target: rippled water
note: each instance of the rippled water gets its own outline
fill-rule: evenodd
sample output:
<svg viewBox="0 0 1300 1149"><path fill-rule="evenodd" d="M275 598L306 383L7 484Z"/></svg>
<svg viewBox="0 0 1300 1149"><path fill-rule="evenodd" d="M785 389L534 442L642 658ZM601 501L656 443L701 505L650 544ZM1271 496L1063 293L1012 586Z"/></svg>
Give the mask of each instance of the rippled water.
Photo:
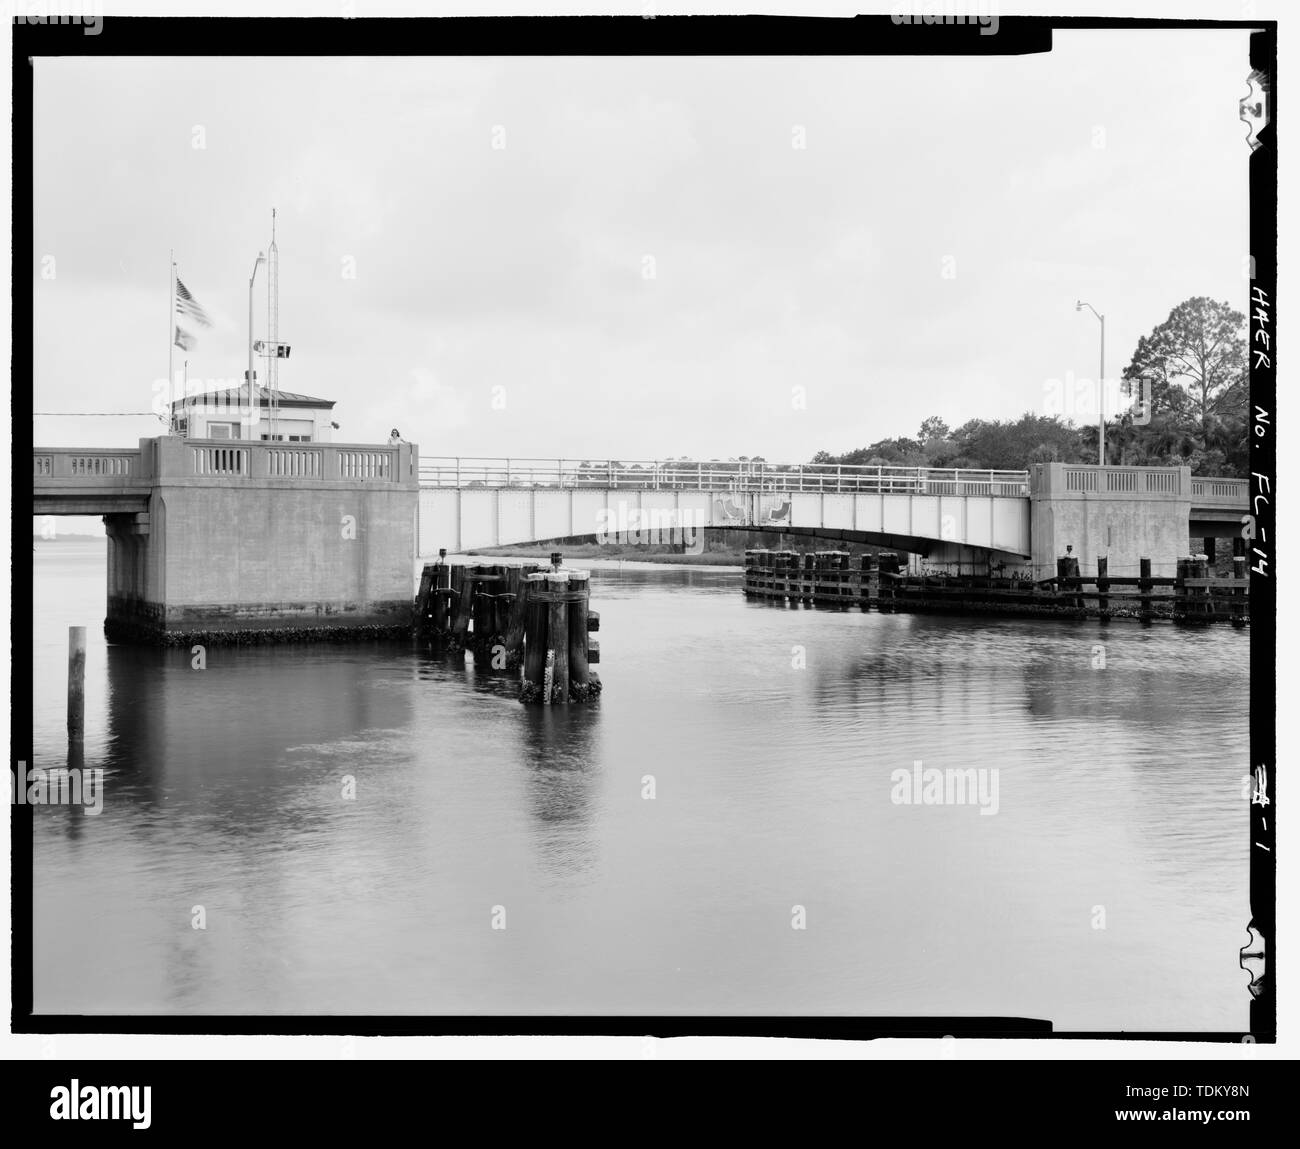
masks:
<svg viewBox="0 0 1300 1149"><path fill-rule="evenodd" d="M191 670L191 653L105 646L103 545L65 541L41 546L36 561L35 765L63 765L67 625L89 626L85 766L105 769L104 812L52 806L36 810L35 1007L50 1013L696 1013L1013 1015L1050 1019L1059 1029L1246 1030L1248 977L1236 964L1248 917L1245 801L1248 632L1151 625L961 619L804 609L745 601L738 573L662 568L594 571L605 693L592 708L524 708L513 683L457 659L390 645L209 649L206 670ZM998 808L895 804L892 772L922 767L998 770ZM205 911L206 930L192 929L194 906Z"/></svg>

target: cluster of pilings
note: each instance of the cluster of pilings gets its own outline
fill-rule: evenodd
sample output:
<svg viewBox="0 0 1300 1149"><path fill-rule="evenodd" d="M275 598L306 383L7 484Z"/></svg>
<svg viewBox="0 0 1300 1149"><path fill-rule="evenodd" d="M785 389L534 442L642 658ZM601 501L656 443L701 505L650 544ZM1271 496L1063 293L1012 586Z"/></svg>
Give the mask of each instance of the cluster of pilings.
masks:
<svg viewBox="0 0 1300 1149"><path fill-rule="evenodd" d="M862 554L854 566L850 553L841 551L799 552L755 549L745 551L745 594L753 597L783 599L792 602L846 607L856 605L887 611L892 610L895 586L902 565L897 553Z"/></svg>
<svg viewBox="0 0 1300 1149"><path fill-rule="evenodd" d="M1214 578L1206 554L1178 559L1176 577L1153 577L1151 559L1141 558L1136 576L1111 575L1106 557L1098 558L1096 575L1081 573L1078 558L1069 554L1057 560L1055 577L1039 579L967 574L913 574L902 572L898 554L862 555L855 564L848 552L832 551L802 554L790 551L753 550L745 552L745 595L799 604L871 608L884 612L991 613L1044 617L1167 619L1187 623L1229 621L1235 626L1245 626L1249 619L1249 586L1245 556L1235 556L1232 578Z"/></svg>
<svg viewBox="0 0 1300 1149"><path fill-rule="evenodd" d="M590 634L599 630L599 613L589 608L589 571L563 570L561 553L553 553L549 569L536 563L476 565L449 564L442 549L438 562L425 565L415 606L415 634L452 651L470 650L478 666L522 675L521 701L553 705L587 702L601 692L600 677L590 666L599 661L599 644Z"/></svg>

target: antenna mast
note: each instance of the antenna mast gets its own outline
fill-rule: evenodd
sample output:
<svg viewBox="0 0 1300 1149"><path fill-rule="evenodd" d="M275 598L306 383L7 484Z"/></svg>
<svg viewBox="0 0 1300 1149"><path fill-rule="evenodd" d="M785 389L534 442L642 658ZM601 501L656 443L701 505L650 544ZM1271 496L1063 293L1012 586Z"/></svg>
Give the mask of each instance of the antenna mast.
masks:
<svg viewBox="0 0 1300 1149"><path fill-rule="evenodd" d="M269 437L272 442L276 439L278 431L279 397L278 375L279 371L279 287L278 250L275 238L276 222L276 208L272 208L272 236L267 255L268 281L268 334L267 385Z"/></svg>

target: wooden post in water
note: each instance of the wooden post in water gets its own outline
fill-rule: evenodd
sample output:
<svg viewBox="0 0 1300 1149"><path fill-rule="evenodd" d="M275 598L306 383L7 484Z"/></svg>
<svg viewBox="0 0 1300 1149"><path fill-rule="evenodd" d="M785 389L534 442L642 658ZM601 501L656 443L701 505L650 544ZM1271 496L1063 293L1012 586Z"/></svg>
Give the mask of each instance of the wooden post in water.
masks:
<svg viewBox="0 0 1300 1149"><path fill-rule="evenodd" d="M481 566L473 569L474 591L472 601L472 610L473 630L472 641L475 657L480 659L487 653L491 638L494 603L489 594L496 584L482 581L483 577L491 575L495 568L488 566Z"/></svg>
<svg viewBox="0 0 1300 1149"><path fill-rule="evenodd" d="M858 600L862 609L869 610L871 605L872 589L871 585L874 565L872 555L864 552L859 558L859 567Z"/></svg>
<svg viewBox="0 0 1300 1149"><path fill-rule="evenodd" d="M1109 603L1108 592L1110 588L1110 583L1108 577L1108 557L1100 556L1097 560L1097 589L1099 593L1098 606L1103 618L1108 617Z"/></svg>
<svg viewBox="0 0 1300 1149"><path fill-rule="evenodd" d="M85 626L73 626L69 628L68 653L67 712L67 728L70 741L79 742L84 738L84 694L86 631Z"/></svg>
<svg viewBox="0 0 1300 1149"><path fill-rule="evenodd" d="M1139 579L1138 583L1139 599L1139 620L1149 620L1152 616L1151 585L1151 559L1143 557L1139 561Z"/></svg>
<svg viewBox="0 0 1300 1149"><path fill-rule="evenodd" d="M431 618L436 572L436 564L425 564L422 570L420 583L413 613L413 629L417 635L422 636L431 629Z"/></svg>
<svg viewBox="0 0 1300 1149"><path fill-rule="evenodd" d="M1245 614L1246 600L1247 574L1247 560L1244 555L1238 556L1233 556L1233 577L1240 584L1232 589L1232 623L1234 627L1244 627L1246 620Z"/></svg>
<svg viewBox="0 0 1300 1149"><path fill-rule="evenodd" d="M451 566L446 563L446 550L442 547L439 552L439 562L435 566L435 580L432 599L432 629L439 634L445 634L449 627L452 613L451 592Z"/></svg>
<svg viewBox="0 0 1300 1149"><path fill-rule="evenodd" d="M599 612L588 607L587 614L587 660L590 667L600 662L599 640L591 636L600 631L600 619ZM603 690L598 671L590 670L589 675L589 696L598 695Z"/></svg>
<svg viewBox="0 0 1300 1149"><path fill-rule="evenodd" d="M511 579L517 581L518 568L503 564L494 568L499 580L494 586L492 629L494 647L499 646L503 652L506 632L508 628L514 592Z"/></svg>
<svg viewBox="0 0 1300 1149"><path fill-rule="evenodd" d="M454 630L458 616L464 578L464 565L451 565L447 574L448 587L447 604L444 629L446 636L450 637Z"/></svg>
<svg viewBox="0 0 1300 1149"><path fill-rule="evenodd" d="M519 667L523 659L529 592L531 585L528 578L537 572L537 563L526 563L512 571L512 586L515 596L510 605L509 617L505 632L506 663L507 669L515 669Z"/></svg>
<svg viewBox="0 0 1300 1149"><path fill-rule="evenodd" d="M813 592L812 597L814 604L820 604L824 601L827 563L827 552L819 551L814 553Z"/></svg>
<svg viewBox="0 0 1300 1149"><path fill-rule="evenodd" d="M1189 568L1192 561L1190 557L1178 558L1176 565L1176 579L1174 591L1173 616L1176 621L1186 620L1188 606L1187 601L1188 589L1184 583L1189 574Z"/></svg>
<svg viewBox="0 0 1300 1149"><path fill-rule="evenodd" d="M896 576L901 568L898 554L893 552L883 552L877 555L878 571L878 609L887 612L894 610L897 586Z"/></svg>
<svg viewBox="0 0 1300 1149"><path fill-rule="evenodd" d="M1079 577L1079 561L1074 555L1057 557L1057 585L1058 593L1063 594L1067 591L1065 580ZM1070 607L1077 608L1081 605L1082 600L1074 596L1064 598L1064 604Z"/></svg>
<svg viewBox="0 0 1300 1149"><path fill-rule="evenodd" d="M1214 609L1210 587L1191 587L1189 597L1189 613L1194 617L1212 617ZM1204 579L1208 577L1211 567L1207 556L1202 554L1189 557L1188 570L1188 577L1194 579Z"/></svg>
<svg viewBox="0 0 1300 1149"><path fill-rule="evenodd" d="M526 616L524 654L524 680L521 697L524 702L542 702L544 698L544 686L546 663L546 635L548 616L548 605L536 596L546 589L547 575L542 573L529 573L524 580L527 586Z"/></svg>
<svg viewBox="0 0 1300 1149"><path fill-rule="evenodd" d="M473 607L473 597L479 567L458 566L452 578L459 576L459 583L456 587L458 593L453 610L453 618L450 630L452 640L463 647L467 640Z"/></svg>
<svg viewBox="0 0 1300 1149"><path fill-rule="evenodd" d="M586 702L589 696L588 625L590 571L569 571L570 601L568 605L568 654L570 691L575 702Z"/></svg>
<svg viewBox="0 0 1300 1149"><path fill-rule="evenodd" d="M569 700L569 642L567 612L567 604L564 600L564 593L568 588L568 575L555 570L547 578L548 605L547 640L547 658L553 667L553 672L550 702L555 705L566 705Z"/></svg>

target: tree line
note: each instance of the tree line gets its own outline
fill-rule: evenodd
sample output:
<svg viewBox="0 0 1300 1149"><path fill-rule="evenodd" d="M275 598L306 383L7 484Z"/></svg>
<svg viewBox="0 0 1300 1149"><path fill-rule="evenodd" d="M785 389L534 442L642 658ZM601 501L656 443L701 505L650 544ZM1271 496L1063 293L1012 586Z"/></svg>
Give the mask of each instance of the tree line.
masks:
<svg viewBox="0 0 1300 1149"><path fill-rule="evenodd" d="M1142 337L1122 375L1122 389L1131 406L1119 418L1109 417L1106 426L1106 462L1111 464L1188 466L1198 475L1245 476L1248 471L1249 390L1246 317L1226 304L1202 296L1181 302L1148 336ZM1013 420L971 419L954 430L938 415L923 420L916 436L887 438L842 454L818 451L812 463L1021 470L1041 462L1098 462L1097 427L1076 424L1060 415L1028 412Z"/></svg>

